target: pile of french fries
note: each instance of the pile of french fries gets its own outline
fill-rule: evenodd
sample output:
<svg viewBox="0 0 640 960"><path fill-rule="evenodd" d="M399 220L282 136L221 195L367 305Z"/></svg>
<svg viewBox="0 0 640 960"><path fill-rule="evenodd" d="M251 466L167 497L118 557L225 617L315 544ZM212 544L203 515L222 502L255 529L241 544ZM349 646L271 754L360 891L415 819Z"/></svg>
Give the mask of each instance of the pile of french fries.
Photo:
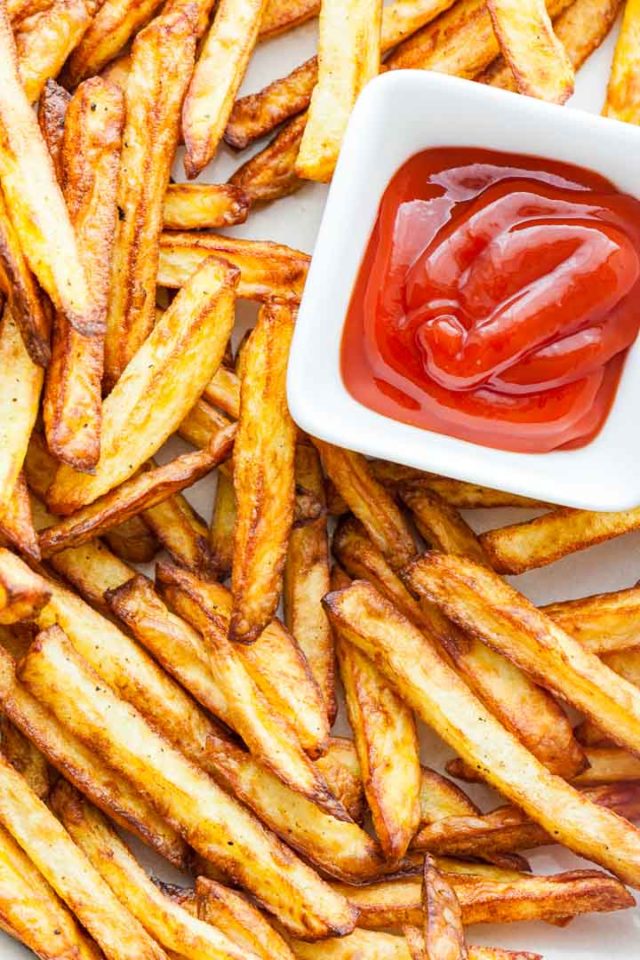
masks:
<svg viewBox="0 0 640 960"><path fill-rule="evenodd" d="M640 527L640 508L612 515L564 509L364 457L302 434L288 415L285 387L289 348L310 257L286 246L210 232L244 222L255 204L287 195L308 179L330 180L351 108L364 84L381 69L432 68L562 103L572 90L574 72L606 36L622 4L612 0L391 0L176 0L0 0L0 927L46 960L332 960L532 960L537 954L467 946L468 925L539 919L562 927L579 914L630 908L640 878L640 667L640 587L537 608L500 575L525 572ZM319 55L254 95L236 97L255 46L320 14ZM640 3L627 0L604 112L639 123ZM204 170L222 142L243 149L280 126L275 139L223 184L169 182L180 142L189 179ZM450 776L491 785L501 797L484 813L452 779L421 763L418 724L425 723L451 748ZM522 852L555 842L602 868L534 876ZM537 510L538 518L476 535L461 511L505 506ZM184 875L182 886L163 884L145 871L128 846L130 834ZM195 511L183 493L205 475L215 480L210 524ZM255 326L235 350L232 343L238 299L259 304ZM341 687L352 738L332 736ZM155 456L174 434L188 446L171 460ZM139 568L156 560L152 579Z"/></svg>

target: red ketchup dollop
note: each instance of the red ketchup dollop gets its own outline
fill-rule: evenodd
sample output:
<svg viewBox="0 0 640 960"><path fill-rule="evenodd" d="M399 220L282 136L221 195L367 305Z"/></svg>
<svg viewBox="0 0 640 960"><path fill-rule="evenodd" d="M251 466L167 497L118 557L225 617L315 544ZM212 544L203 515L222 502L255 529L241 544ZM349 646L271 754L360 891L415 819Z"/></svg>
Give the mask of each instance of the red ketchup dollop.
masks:
<svg viewBox="0 0 640 960"><path fill-rule="evenodd" d="M344 329L341 362L343 380L350 393L365 406L396 420L492 447L523 452L540 452L585 445L600 431L613 402L626 352L637 336L640 323L640 202L591 171L553 161L470 148L440 148L424 151L407 161L388 184L355 286Z"/></svg>

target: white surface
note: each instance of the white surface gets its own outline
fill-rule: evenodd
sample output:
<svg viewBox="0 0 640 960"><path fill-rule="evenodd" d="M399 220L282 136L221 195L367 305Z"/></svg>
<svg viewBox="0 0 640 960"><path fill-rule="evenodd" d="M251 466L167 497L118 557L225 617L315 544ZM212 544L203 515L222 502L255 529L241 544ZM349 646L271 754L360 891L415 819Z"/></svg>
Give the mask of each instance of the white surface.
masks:
<svg viewBox="0 0 640 960"><path fill-rule="evenodd" d="M352 396L341 379L340 360L342 332L354 285L385 188L395 172L408 158L429 147L468 146L550 158L593 169L607 177L620 189L640 197L640 172L628 159L640 155L640 128L441 74L416 70L385 73L368 85L353 112L328 199L296 327L288 380L289 406L301 428L332 443L370 455L551 502L595 510L624 510L640 504L640 432L628 430L640 403L640 339L631 347L611 413L596 439L579 449L530 454L496 449L402 423L366 407Z"/></svg>
<svg viewBox="0 0 640 960"><path fill-rule="evenodd" d="M508 927L475 927L470 930L470 942L540 952L548 960L627 960L640 956L640 909L606 915L580 918L563 930L544 924L515 924ZM640 574L640 534L616 540L517 579L516 583L536 602L547 602L632 585ZM312 249L322 210L325 188L310 184L298 194L256 212L246 224L230 232L249 237L277 240L308 251ZM244 88L248 93L297 64L313 50L315 28L310 24L293 35L273 41L260 49L252 62ZM599 111L602 102L612 47L611 37L580 73L573 106ZM542 873L593 866L555 848L546 848L530 856L534 871ZM518 510L474 511L467 516L480 530L514 521L524 515ZM212 479L206 478L188 491L188 497L203 516L209 518L213 492ZM427 731L422 730L423 761L440 769L449 752ZM203 178L212 181L225 179L238 163L237 158L223 148L214 166ZM33 955L0 932L0 960L24 960ZM137 853L167 879L180 880L175 872L154 860L136 844ZM496 797L485 790L473 788L469 791L487 809L496 804ZM162 461L187 447L174 441L161 456ZM254 311L248 306L242 309L241 324L249 319ZM339 733L349 733L342 715L336 728Z"/></svg>

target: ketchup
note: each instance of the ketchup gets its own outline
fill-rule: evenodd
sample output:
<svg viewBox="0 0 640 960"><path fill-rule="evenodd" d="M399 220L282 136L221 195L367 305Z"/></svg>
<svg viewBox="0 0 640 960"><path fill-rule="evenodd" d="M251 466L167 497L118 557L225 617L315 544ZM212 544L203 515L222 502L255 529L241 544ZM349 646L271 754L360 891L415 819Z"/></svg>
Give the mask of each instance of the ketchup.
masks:
<svg viewBox="0 0 640 960"><path fill-rule="evenodd" d="M525 453L586 445L600 431L613 402L626 352L637 336L640 323L640 201L618 191L610 182L592 171L553 161L470 148L437 148L419 153L404 164L388 184L355 286L344 329L341 362L343 379L349 392L365 406L396 420L492 447Z"/></svg>

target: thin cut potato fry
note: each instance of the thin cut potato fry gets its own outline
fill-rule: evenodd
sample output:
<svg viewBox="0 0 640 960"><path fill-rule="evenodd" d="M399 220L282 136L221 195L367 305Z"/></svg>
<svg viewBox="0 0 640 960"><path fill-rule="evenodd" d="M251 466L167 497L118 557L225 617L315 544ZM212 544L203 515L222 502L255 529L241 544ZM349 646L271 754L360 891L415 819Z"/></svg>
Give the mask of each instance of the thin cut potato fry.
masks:
<svg viewBox="0 0 640 960"><path fill-rule="evenodd" d="M32 791L42 800L47 800L51 787L50 770L46 759L34 743L27 738L11 721L7 716L3 715L0 719L1 749L2 753L15 769L22 775Z"/></svg>
<svg viewBox="0 0 640 960"><path fill-rule="evenodd" d="M27 24L24 20L16 34L16 45L20 77L27 97L33 103L39 98L48 79L57 76L71 52L77 47L91 23L95 7L93 0L55 0L49 8L36 14Z"/></svg>
<svg viewBox="0 0 640 960"><path fill-rule="evenodd" d="M203 233L183 232L167 232L161 236L158 284L170 288L182 287L202 262L210 256L217 256L238 267L240 271L237 295L242 298L261 301L273 299L298 301L301 297L310 259L308 255L280 244Z"/></svg>
<svg viewBox="0 0 640 960"><path fill-rule="evenodd" d="M487 562L482 546L472 529L461 516L456 508L447 503L435 493L412 483L401 484L398 491L402 500L411 512L418 531L432 549L436 549L449 554L467 556L481 563Z"/></svg>
<svg viewBox="0 0 640 960"><path fill-rule="evenodd" d="M61 158L64 194L80 246L81 258L92 285L94 300L102 318L101 325L105 324L110 286L110 266L116 220L116 189L124 114L124 104L120 91L98 78L92 78L78 87L67 108ZM91 470L99 463L100 447L104 338L96 335L88 337L75 330L59 312L55 319L51 362L47 370L43 414L48 447L56 458L80 470Z"/></svg>
<svg viewBox="0 0 640 960"><path fill-rule="evenodd" d="M239 187L250 197L252 202L266 202L290 195L304 185L304 181L295 173L295 165L306 121L305 113L284 125L275 138L262 150L237 169L228 182Z"/></svg>
<svg viewBox="0 0 640 960"><path fill-rule="evenodd" d="M0 624L11 624L25 620L32 620L48 602L51 594L44 579L34 572L21 560L7 549L0 547Z"/></svg>
<svg viewBox="0 0 640 960"><path fill-rule="evenodd" d="M0 180L7 208L29 266L58 309L63 311L71 325L84 334L92 335L100 331L100 320L81 261L77 242L49 154L19 76L16 52L10 25L2 6L0 12L0 170Z"/></svg>
<svg viewBox="0 0 640 960"><path fill-rule="evenodd" d="M358 95L370 79L378 74L380 66L380 41L382 14L382 0L348 0L346 10L343 0L323 0L319 21L318 60L318 79L310 99L308 116L296 163L296 173L303 178L328 182L332 176L348 120Z"/></svg>
<svg viewBox="0 0 640 960"><path fill-rule="evenodd" d="M560 40L556 37L544 0L488 0L487 6L503 53L515 77L520 93L557 103L564 103L573 91L575 77L572 63Z"/></svg>
<svg viewBox="0 0 640 960"><path fill-rule="evenodd" d="M190 960L257 960L255 954L241 952L231 940L213 926L194 917L160 890L148 876L124 843L102 815L62 780L53 791L51 806L71 836L118 898L147 931L162 947Z"/></svg>
<svg viewBox="0 0 640 960"><path fill-rule="evenodd" d="M220 366L203 392L204 399L216 406L236 420L239 416L240 402L240 379L234 371L224 366Z"/></svg>
<svg viewBox="0 0 640 960"><path fill-rule="evenodd" d="M329 591L330 583L328 540L326 518L322 516L310 523L292 528L284 573L284 600L285 622L301 648L322 694L329 723L333 723L337 710L335 687L335 656L332 632L321 602L323 596ZM325 506L324 484L319 458L315 449L307 444L297 444L295 455L296 483L313 493L319 499L321 506Z"/></svg>
<svg viewBox="0 0 640 960"><path fill-rule="evenodd" d="M222 580L227 578L231 572L233 556L233 539L236 515L235 504L235 492L232 480L223 473L219 472L209 533L209 543L212 559L218 578Z"/></svg>
<svg viewBox="0 0 640 960"><path fill-rule="evenodd" d="M293 956L283 937L268 923L260 912L242 895L207 877L197 877L195 887L197 916L201 920L218 928L241 949L265 960L293 960Z"/></svg>
<svg viewBox="0 0 640 960"><path fill-rule="evenodd" d="M223 430L207 449L181 455L163 466L141 472L107 494L63 520L41 532L39 542L42 555L48 556L68 547L78 546L99 535L115 525L120 525L139 513L152 507L190 486L213 470L219 463L230 455L237 429L235 424Z"/></svg>
<svg viewBox="0 0 640 960"><path fill-rule="evenodd" d="M53 80L48 78L41 95L38 112L38 119L43 138L45 142L52 160L58 183L62 184L63 180L62 171L62 159L61 155L66 114L71 95L68 91Z"/></svg>
<svg viewBox="0 0 640 960"><path fill-rule="evenodd" d="M433 858L428 853L425 857L422 884L422 903L424 915L425 958L436 960L469 960L462 920L461 906L451 885L440 872Z"/></svg>
<svg viewBox="0 0 640 960"><path fill-rule="evenodd" d="M60 631L48 631L33 645L20 667L21 678L33 693L49 705L63 723L86 742L94 745L105 760L121 770L163 813L201 855L212 860L255 895L265 907L276 915L292 934L311 939L350 932L356 921L356 911L260 824L248 812L150 727L136 710L118 698L81 659Z"/></svg>
<svg viewBox="0 0 640 960"><path fill-rule="evenodd" d="M368 657L341 638L336 647L349 721L352 728L363 777L364 787L375 830L387 859L397 861L404 855L418 826L420 815L419 795L421 782L419 745L414 717L410 709L398 696Z"/></svg>
<svg viewBox="0 0 640 960"><path fill-rule="evenodd" d="M288 411L286 397L286 371L295 318L293 310L285 304L272 304L262 308L246 349L241 391L240 418L234 452L234 486L236 498L236 516L232 573L233 606L229 629L230 640L246 643L254 642L273 618L280 600L287 545L293 521L294 505L294 464L296 429Z"/></svg>
<svg viewBox="0 0 640 960"><path fill-rule="evenodd" d="M125 95L126 118L117 195L119 214L113 252L111 288L107 314L107 331L105 343L105 375L109 388L114 385L152 330L155 322L155 285L158 268L158 245L162 227L163 203L179 132L179 112L195 59L194 6L189 9L169 9L138 34L132 47L131 64Z"/></svg>
<svg viewBox="0 0 640 960"><path fill-rule="evenodd" d="M210 257L192 277L173 302L131 362L104 404L100 458L93 475L82 474L67 466L60 468L48 493L48 501L54 512L67 514L95 500L132 476L175 430L193 405L220 363L234 320L234 291L238 275L237 269Z"/></svg>
<svg viewBox="0 0 640 960"><path fill-rule="evenodd" d="M34 526L28 490L23 472L21 472L15 487L0 521L0 540L6 541L8 546L15 547L19 552L35 560L41 559L37 533Z"/></svg>
<svg viewBox="0 0 640 960"><path fill-rule="evenodd" d="M217 568L208 545L208 530L206 524L181 493L176 495L145 511L142 515L145 523L149 526L171 558L189 570L205 578L215 578Z"/></svg>
<svg viewBox="0 0 640 960"><path fill-rule="evenodd" d="M362 929L357 929L345 938L328 940L320 944L311 944L292 940L293 953L301 960L369 960L416 960L416 955L411 953L406 939L396 935ZM469 960L542 960L541 955L527 952L504 950L497 948L470 946L469 951ZM418 928L412 927L419 934L421 938L423 933ZM425 960L422 956L417 960Z"/></svg>
<svg viewBox="0 0 640 960"><path fill-rule="evenodd" d="M0 820L60 897L70 908L102 949L108 960L164 960L164 953L114 895L56 818L7 761L0 756Z"/></svg>
<svg viewBox="0 0 640 960"><path fill-rule="evenodd" d="M577 793L571 786L552 774L493 717L418 630L374 589L362 581L347 589L330 595L324 599L333 625L348 640L368 654L423 720L431 725L467 762L480 768L484 776L505 795L568 847L605 865L628 882L638 883L640 847L640 831Z"/></svg>
<svg viewBox="0 0 640 960"><path fill-rule="evenodd" d="M615 742L640 754L640 691L608 668L598 657L586 650L501 578L490 570L469 560L432 553L425 555L406 572L406 581L412 589L440 606L451 619L461 627L505 655L542 685L576 707L599 724Z"/></svg>
<svg viewBox="0 0 640 960"><path fill-rule="evenodd" d="M272 708L291 724L304 749L312 756L321 755L325 750L329 733L329 727L320 693L303 654L292 637L276 618L265 629L254 644L238 646L237 655ZM233 600L228 590L220 584L208 583L198 579L189 572L160 562L156 569L157 581L162 592L173 601L179 602L180 593L186 593L206 617L206 625L214 630L217 641L223 644L228 633Z"/></svg>
<svg viewBox="0 0 640 960"><path fill-rule="evenodd" d="M560 508L531 521L515 524L489 531L481 535L480 539L494 569L501 573L518 574L553 562L570 554L640 528L640 507L626 511L605 513L567 508Z"/></svg>
<svg viewBox="0 0 640 960"><path fill-rule="evenodd" d="M184 230L224 227L242 223L246 220L249 211L250 199L241 188L228 184L170 184L165 194L163 209L163 223L165 229Z"/></svg>
<svg viewBox="0 0 640 960"><path fill-rule="evenodd" d="M60 901L40 872L21 848L4 828L0 828L0 912L2 926L43 960L99 960L99 952L80 929L74 917Z"/></svg>
<svg viewBox="0 0 640 960"><path fill-rule="evenodd" d="M604 115L626 122L640 123L640 97L638 93L636 78L640 63L638 53L640 38L640 3L636 0L627 0L620 32L617 41L609 81L606 100L603 111Z"/></svg>
<svg viewBox="0 0 640 960"><path fill-rule="evenodd" d="M572 600L549 604L541 608L560 628L573 637L586 649L599 655L635 647L640 645L640 587L635 586L629 589Z"/></svg>
<svg viewBox="0 0 640 960"><path fill-rule="evenodd" d="M260 24L259 38L260 42L288 31L317 16L320 8L320 0L267 0Z"/></svg>
<svg viewBox="0 0 640 960"><path fill-rule="evenodd" d="M233 103L257 40L261 19L267 0L222 0L217 8L211 28L203 46L186 95L182 115L182 128L186 149L184 161L185 170L189 179L195 178L213 158L224 132Z"/></svg>
<svg viewBox="0 0 640 960"><path fill-rule="evenodd" d="M366 579L445 652L473 690L507 728L551 771L568 779L576 775L585 765L584 755L574 736L570 723L558 704L515 665L472 635L464 633L431 604L416 601L367 537L357 521L348 519L339 524L334 537L334 553L352 576Z"/></svg>

